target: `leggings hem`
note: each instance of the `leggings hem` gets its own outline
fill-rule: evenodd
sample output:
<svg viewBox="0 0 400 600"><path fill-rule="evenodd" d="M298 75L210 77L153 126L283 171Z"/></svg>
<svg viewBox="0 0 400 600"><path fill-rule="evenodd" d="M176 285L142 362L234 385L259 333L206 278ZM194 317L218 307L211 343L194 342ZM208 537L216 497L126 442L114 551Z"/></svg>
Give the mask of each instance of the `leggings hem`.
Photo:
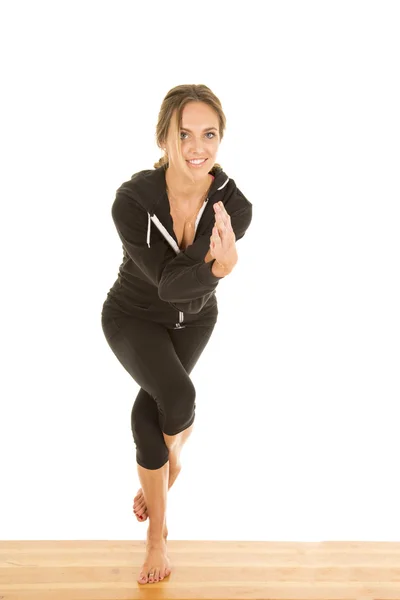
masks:
<svg viewBox="0 0 400 600"><path fill-rule="evenodd" d="M156 467L150 467L146 466L143 464L136 458L137 465L138 464L143 468L150 470L157 470L161 468L168 462L169 458L168 456L161 465Z"/></svg>
<svg viewBox="0 0 400 600"><path fill-rule="evenodd" d="M193 424L195 417L195 415L193 415L193 416L189 422L189 423L179 429L173 433L168 433L164 431L162 432L165 433L167 435L176 435L182 432L187 429Z"/></svg>

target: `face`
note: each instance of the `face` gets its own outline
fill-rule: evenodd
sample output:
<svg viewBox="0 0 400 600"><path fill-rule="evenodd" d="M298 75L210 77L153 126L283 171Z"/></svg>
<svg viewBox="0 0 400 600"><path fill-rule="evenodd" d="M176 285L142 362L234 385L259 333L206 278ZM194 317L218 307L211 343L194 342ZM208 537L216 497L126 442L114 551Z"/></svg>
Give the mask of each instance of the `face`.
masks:
<svg viewBox="0 0 400 600"><path fill-rule="evenodd" d="M219 123L217 114L208 104L201 102L190 102L183 108L181 128L179 132L180 146L183 157L187 171L190 177L196 179L204 177L211 169L215 163L220 142L219 131ZM170 130L168 134L168 139L165 145L168 153L169 161L170 165L179 164L179 159L173 137L173 132ZM189 159L206 159L203 163L199 165L191 164Z"/></svg>

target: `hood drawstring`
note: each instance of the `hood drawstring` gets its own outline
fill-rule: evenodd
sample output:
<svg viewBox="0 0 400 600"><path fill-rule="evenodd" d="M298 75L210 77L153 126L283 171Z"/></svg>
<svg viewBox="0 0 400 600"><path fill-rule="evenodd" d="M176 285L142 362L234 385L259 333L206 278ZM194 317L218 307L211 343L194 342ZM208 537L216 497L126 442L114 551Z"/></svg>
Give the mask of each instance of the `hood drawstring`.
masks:
<svg viewBox="0 0 400 600"><path fill-rule="evenodd" d="M151 219L149 211L148 213L148 225L147 238L147 242L149 249L150 247L150 237L151 223Z"/></svg>

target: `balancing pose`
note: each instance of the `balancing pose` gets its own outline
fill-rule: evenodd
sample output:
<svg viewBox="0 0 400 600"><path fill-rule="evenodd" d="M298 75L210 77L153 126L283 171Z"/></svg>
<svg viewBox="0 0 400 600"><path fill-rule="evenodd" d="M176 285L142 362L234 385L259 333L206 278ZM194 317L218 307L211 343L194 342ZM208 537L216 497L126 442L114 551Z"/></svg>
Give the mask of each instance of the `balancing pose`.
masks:
<svg viewBox="0 0 400 600"><path fill-rule="evenodd" d="M195 416L195 388L189 376L212 335L218 316L216 289L221 280L232 272L238 260L236 242L243 237L252 220L252 205L216 161L217 152L224 133L226 122L220 101L206 85L181 85L169 90L161 105L156 131L157 146L165 152L153 169L139 171L118 188L111 212L123 249L123 259L115 282L109 291L102 307L101 319L104 335L115 356L140 387L132 408L131 423L139 478L142 486L134 500L134 511L139 521L149 520L145 560L137 580L140 584L160 581L172 572L167 551L167 528L166 519L167 493L181 470L180 453L193 428Z"/></svg>

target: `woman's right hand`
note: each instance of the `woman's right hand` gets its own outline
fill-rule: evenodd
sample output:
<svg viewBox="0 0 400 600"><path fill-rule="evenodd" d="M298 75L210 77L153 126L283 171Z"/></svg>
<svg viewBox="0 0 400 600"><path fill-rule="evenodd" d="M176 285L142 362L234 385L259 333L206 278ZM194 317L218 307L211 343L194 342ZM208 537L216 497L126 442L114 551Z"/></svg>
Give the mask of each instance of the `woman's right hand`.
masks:
<svg viewBox="0 0 400 600"><path fill-rule="evenodd" d="M238 259L235 234L232 228L231 223L230 216L227 212L222 202L213 205L216 217L215 223L210 240L210 248L209 253L213 259L223 267L226 271L231 271L236 264Z"/></svg>

